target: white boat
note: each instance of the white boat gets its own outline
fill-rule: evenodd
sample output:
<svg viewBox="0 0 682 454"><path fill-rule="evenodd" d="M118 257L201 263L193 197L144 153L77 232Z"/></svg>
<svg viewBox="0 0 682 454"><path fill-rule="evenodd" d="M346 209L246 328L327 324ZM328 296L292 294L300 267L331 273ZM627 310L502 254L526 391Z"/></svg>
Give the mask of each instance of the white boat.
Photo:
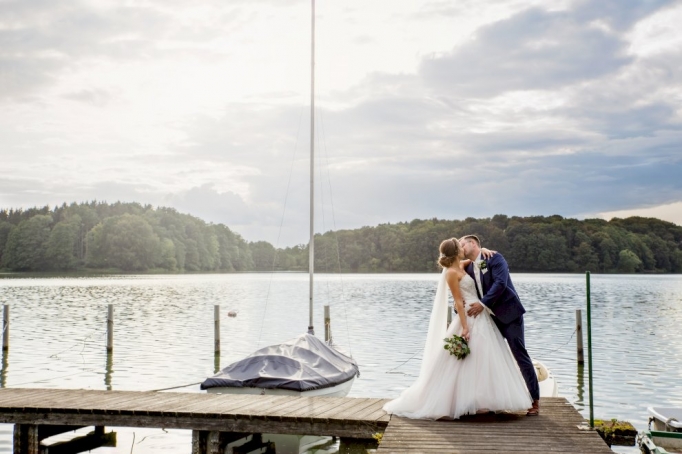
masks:
<svg viewBox="0 0 682 454"><path fill-rule="evenodd" d="M536 360L532 360L538 379L540 390L540 397L558 397L558 387L557 382L550 370L542 363Z"/></svg>
<svg viewBox="0 0 682 454"><path fill-rule="evenodd" d="M638 435L637 441L641 451L647 454L663 454L682 453L682 408L670 407L648 407L649 419L649 425L648 430L644 431Z"/></svg>
<svg viewBox="0 0 682 454"><path fill-rule="evenodd" d="M272 345L259 350L241 360L231 364L212 377L207 378L201 385L201 389L214 393L247 394L299 395L312 396L335 396L342 397L347 395L359 370L357 363L350 357L314 337L313 316L314 244L314 93L315 31L315 2L312 0L312 44L311 49L310 170L309 267L309 323L307 333L278 345Z"/></svg>

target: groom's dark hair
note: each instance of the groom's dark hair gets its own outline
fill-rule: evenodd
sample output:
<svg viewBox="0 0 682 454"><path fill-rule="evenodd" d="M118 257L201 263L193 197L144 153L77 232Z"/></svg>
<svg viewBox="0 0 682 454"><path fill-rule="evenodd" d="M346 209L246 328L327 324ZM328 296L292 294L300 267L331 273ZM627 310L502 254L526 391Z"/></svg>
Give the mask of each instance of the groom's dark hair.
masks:
<svg viewBox="0 0 682 454"><path fill-rule="evenodd" d="M472 240L476 242L480 249L481 245L481 243L479 238L475 235L471 234L470 235L466 235L462 237L462 240Z"/></svg>

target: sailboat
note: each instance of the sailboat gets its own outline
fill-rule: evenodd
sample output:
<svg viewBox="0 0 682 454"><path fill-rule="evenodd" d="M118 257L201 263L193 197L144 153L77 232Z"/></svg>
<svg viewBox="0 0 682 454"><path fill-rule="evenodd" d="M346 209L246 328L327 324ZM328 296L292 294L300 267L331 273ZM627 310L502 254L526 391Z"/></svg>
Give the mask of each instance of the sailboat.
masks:
<svg viewBox="0 0 682 454"><path fill-rule="evenodd" d="M357 363L350 357L338 351L334 347L315 337L313 319L314 285L314 150L315 40L315 0L311 0L312 12L310 132L310 208L309 231L309 323L307 333L279 344L265 347L238 361L231 364L212 377L207 378L201 385L201 389L213 393L284 395L326 396L342 397L348 394L359 371Z"/></svg>

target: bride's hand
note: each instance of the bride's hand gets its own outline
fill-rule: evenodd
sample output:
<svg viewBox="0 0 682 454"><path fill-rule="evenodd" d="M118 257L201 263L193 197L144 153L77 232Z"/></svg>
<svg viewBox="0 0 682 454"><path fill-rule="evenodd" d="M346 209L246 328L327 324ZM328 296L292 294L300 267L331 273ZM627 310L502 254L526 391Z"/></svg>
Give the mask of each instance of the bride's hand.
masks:
<svg viewBox="0 0 682 454"><path fill-rule="evenodd" d="M468 327L464 327L462 331L462 336L465 340L469 341L470 335Z"/></svg>
<svg viewBox="0 0 682 454"><path fill-rule="evenodd" d="M488 259L490 258L498 252L495 250L491 250L484 247L482 247L481 250L481 255L484 259Z"/></svg>

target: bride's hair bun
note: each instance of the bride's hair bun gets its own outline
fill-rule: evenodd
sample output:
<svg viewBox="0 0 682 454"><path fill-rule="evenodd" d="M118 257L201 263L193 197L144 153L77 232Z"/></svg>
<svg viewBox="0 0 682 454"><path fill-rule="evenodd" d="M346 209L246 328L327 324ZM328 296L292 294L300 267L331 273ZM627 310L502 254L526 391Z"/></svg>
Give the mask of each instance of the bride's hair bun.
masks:
<svg viewBox="0 0 682 454"><path fill-rule="evenodd" d="M440 255L438 263L442 268L447 268L453 265L459 256L460 248L459 242L456 238L453 238L442 241L439 247Z"/></svg>

